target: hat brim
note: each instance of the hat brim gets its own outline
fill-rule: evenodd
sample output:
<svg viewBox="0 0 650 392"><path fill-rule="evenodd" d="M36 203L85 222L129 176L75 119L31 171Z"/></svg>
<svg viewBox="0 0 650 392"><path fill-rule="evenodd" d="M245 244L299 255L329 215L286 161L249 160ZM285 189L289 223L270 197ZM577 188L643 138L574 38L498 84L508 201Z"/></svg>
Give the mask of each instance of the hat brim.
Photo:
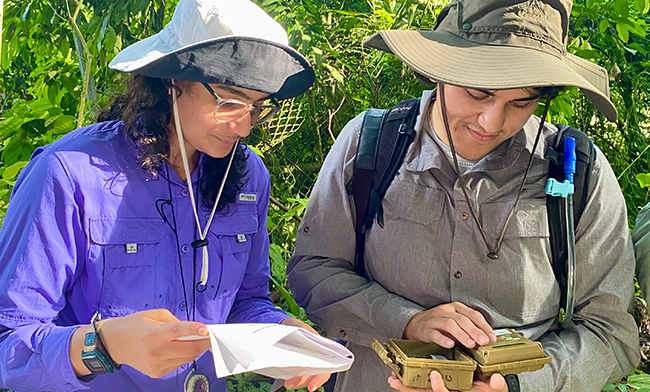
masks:
<svg viewBox="0 0 650 392"><path fill-rule="evenodd" d="M277 99L284 99L298 96L307 90L316 80L313 69L305 58L293 48L270 41L257 38L238 36L227 36L201 42L172 51L158 34L135 43L122 51L111 62L110 67L115 70L140 74L151 77L211 83L227 84L267 93Z"/></svg>
<svg viewBox="0 0 650 392"><path fill-rule="evenodd" d="M607 72L596 64L569 54L559 57L540 50L514 46L477 44L450 33L437 31L385 30L374 34L364 42L365 46L391 53L416 72L434 80L458 86L481 89L503 89L554 86L574 86L579 88L582 92L609 121L615 122L617 118L616 108L608 97L609 93Z"/></svg>

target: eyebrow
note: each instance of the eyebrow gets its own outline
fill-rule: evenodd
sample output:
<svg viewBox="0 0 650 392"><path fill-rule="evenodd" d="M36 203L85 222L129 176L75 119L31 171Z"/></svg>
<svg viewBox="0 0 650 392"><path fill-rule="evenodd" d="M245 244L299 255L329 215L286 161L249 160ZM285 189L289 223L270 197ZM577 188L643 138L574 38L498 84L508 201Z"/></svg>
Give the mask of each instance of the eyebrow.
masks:
<svg viewBox="0 0 650 392"><path fill-rule="evenodd" d="M252 100L252 99L249 95L244 92L232 87L224 85L220 85L217 89L224 90L234 95L238 96L247 100Z"/></svg>
<svg viewBox="0 0 650 392"><path fill-rule="evenodd" d="M540 98L542 94L538 94L536 95L530 95L532 96L516 99L512 101L519 102L526 102L535 100ZM496 90L474 89L480 92L490 96L494 96L496 91L499 91L497 90Z"/></svg>

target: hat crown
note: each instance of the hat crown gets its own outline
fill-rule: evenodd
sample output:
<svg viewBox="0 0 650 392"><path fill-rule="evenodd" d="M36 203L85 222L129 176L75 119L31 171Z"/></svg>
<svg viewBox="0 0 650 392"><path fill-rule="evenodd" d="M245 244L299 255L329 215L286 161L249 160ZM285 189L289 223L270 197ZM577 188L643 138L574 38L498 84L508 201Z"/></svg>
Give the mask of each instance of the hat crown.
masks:
<svg viewBox="0 0 650 392"><path fill-rule="evenodd" d="M566 51L567 40L572 0L457 0L452 2L442 10L439 16L435 31L442 31L451 33L478 44L487 45L503 45L530 48L544 51L559 57L563 55Z"/></svg>
<svg viewBox="0 0 650 392"><path fill-rule="evenodd" d="M177 49L208 40L222 37L235 36L257 38L288 46L288 39L286 31L272 18L263 11L260 7L248 0L179 0L171 20L165 27L161 33L170 48Z"/></svg>

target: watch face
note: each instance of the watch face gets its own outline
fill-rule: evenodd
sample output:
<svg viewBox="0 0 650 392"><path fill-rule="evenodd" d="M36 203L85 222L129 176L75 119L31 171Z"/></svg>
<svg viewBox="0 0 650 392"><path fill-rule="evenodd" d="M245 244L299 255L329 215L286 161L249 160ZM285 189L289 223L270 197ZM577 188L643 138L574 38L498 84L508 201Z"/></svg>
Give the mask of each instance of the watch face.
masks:
<svg viewBox="0 0 650 392"><path fill-rule="evenodd" d="M106 373L108 370L102 361L97 358L93 353L82 353L82 360L85 365L93 374Z"/></svg>

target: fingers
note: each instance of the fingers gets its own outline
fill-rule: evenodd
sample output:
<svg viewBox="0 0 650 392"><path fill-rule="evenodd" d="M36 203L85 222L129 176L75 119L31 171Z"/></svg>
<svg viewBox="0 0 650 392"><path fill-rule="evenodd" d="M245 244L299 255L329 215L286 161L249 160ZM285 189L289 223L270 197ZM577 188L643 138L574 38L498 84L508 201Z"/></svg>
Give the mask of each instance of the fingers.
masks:
<svg viewBox="0 0 650 392"><path fill-rule="evenodd" d="M458 312L463 315L470 319L475 326L487 336L490 340L495 341L497 339L493 329L487 322L484 317L481 313L466 306L460 303L457 304L462 306L458 307ZM481 344L486 344L490 341L486 341L485 343L478 343Z"/></svg>
<svg viewBox="0 0 650 392"><path fill-rule="evenodd" d="M195 335L204 336L208 336L208 329L204 324L196 322L184 321L177 321L175 322L168 322L159 326L154 332L154 333L158 334L160 339L169 340Z"/></svg>
<svg viewBox="0 0 650 392"><path fill-rule="evenodd" d="M284 383L285 389L290 390L303 388L306 384L307 381L309 377L307 376L298 376L285 381Z"/></svg>
<svg viewBox="0 0 650 392"><path fill-rule="evenodd" d="M300 320L290 317L289 317L280 322L280 324L294 326L303 328L314 334L319 335L317 331L309 325Z"/></svg>
<svg viewBox="0 0 650 392"><path fill-rule="evenodd" d="M489 384L490 388L496 391L507 391L506 387L506 383L504 377L500 374L496 373L491 376L489 380Z"/></svg>
<svg viewBox="0 0 650 392"><path fill-rule="evenodd" d="M330 378L331 374L327 373L328 374L323 374L312 376L311 376L309 381L308 382L307 387L309 391L314 391L327 382Z"/></svg>
<svg viewBox="0 0 650 392"><path fill-rule="evenodd" d="M447 388L445 386L444 381L440 373L436 372L437 371L432 371L430 374L431 387L434 392L449 392Z"/></svg>
<svg viewBox="0 0 650 392"><path fill-rule="evenodd" d="M454 340L472 349L476 344L485 345L491 340L497 340L494 332L481 313L470 308L461 303L454 302L441 305L415 315L406 326L404 335L408 339L435 343L448 348L454 347Z"/></svg>

